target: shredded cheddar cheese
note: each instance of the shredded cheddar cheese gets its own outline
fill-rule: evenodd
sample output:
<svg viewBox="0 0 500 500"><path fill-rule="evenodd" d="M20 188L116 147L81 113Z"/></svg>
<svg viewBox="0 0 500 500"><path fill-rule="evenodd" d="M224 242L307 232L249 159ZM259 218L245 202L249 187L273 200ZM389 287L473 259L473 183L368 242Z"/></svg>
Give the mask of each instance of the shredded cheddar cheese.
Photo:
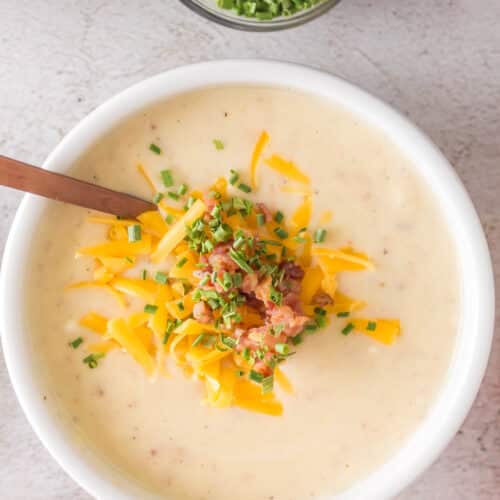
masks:
<svg viewBox="0 0 500 500"><path fill-rule="evenodd" d="M291 161L286 160L280 156L275 154L269 158L265 160L265 163L272 169L283 175L289 179L298 182L302 184L310 184L310 178L305 174Z"/></svg>
<svg viewBox="0 0 500 500"><path fill-rule="evenodd" d="M252 154L250 165L250 173L251 185L253 189L257 189L257 169L259 161L263 151L269 140L269 136L266 131L262 131L255 146L254 150Z"/></svg>
<svg viewBox="0 0 500 500"><path fill-rule="evenodd" d="M97 215L89 217L87 222L106 226L107 236L105 241L78 250L77 257L94 259L93 280L71 284L70 289L94 288L104 290L115 297L126 311L122 316L107 318L92 310L79 319L80 325L96 335L97 341L87 345L87 350L95 359L125 351L153 379L160 375L167 376L166 362L171 359L185 375L201 382L205 393L202 402L216 408L235 407L276 417L283 413L283 404L276 397L273 382L285 394L293 398L294 388L281 366L291 353L292 347L302 342L302 332L312 332L329 324L347 336L352 330L386 345L393 343L401 333L400 320L360 318L356 314L366 305L363 301L347 296L340 291L342 273L375 270L374 264L367 255L351 248L328 248L313 241L324 243L325 229L321 239L314 237L310 226L313 219L313 196L309 178L292 162L274 154L264 162L270 167L302 187L284 186L282 191L303 196L301 203L289 217L278 211L271 216L269 210L262 208L257 214L253 202L240 197L230 197L227 179L220 177L206 191L182 189L183 196L190 199L183 209L167 205L159 195L158 210L145 212L134 219L118 219ZM251 186L256 189L256 169L270 136L264 130L255 145L250 166ZM138 169L154 191L154 184L142 164ZM320 216L321 224L331 221L331 212L327 211ZM240 176L233 171L232 186Z"/></svg>

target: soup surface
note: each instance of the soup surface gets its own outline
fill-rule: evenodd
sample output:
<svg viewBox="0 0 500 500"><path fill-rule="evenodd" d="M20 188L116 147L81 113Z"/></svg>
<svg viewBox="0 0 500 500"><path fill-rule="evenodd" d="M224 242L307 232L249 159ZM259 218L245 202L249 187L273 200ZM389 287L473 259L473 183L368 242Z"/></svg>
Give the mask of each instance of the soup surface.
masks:
<svg viewBox="0 0 500 500"><path fill-rule="evenodd" d="M398 450L429 410L447 369L454 342L459 309L458 278L452 242L431 191L415 173L410 163L387 138L343 109L316 98L284 89L232 87L191 92L155 105L123 122L84 154L71 171L73 176L148 198L152 195L136 167L141 162L160 184L159 171L168 168L192 187L205 187L232 168L246 173L255 142L262 128L269 132L272 149L295 161L313 180L315 215L327 210L334 212L328 235L332 246L351 245L366 252L376 264L376 272L344 273L340 281L343 292L367 302L367 315L401 319L402 334L392 346L385 346L361 334L341 335L339 321L310 337L283 366L297 393L292 396L276 391L285 408L282 417L271 417L234 408L218 409L200 405L200 385L173 371L172 377L149 381L142 370L125 352L113 351L92 370L82 362L82 351L69 348L68 342L80 335L85 339L92 335L78 324L78 318L92 309L106 316L119 316L121 312L111 296L99 290L64 291L68 283L88 279L93 260L74 257L76 248L103 240L105 227L86 223L87 210L50 203L33 238L32 268L28 274L28 314L47 402L78 439L114 468L161 497L176 499L300 499L324 496L344 490L373 471ZM298 204L298 196L280 191L284 177L262 166L258 199L289 214ZM161 146L162 156L149 150L150 142ZM213 139L223 140L225 149L215 149Z"/></svg>

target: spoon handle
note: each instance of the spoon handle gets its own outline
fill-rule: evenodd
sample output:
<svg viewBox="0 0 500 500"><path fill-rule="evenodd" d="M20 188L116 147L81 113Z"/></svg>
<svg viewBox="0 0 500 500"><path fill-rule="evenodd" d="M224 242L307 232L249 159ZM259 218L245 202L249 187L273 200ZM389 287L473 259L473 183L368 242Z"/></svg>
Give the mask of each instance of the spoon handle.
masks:
<svg viewBox="0 0 500 500"><path fill-rule="evenodd" d="M131 195L115 191L67 176L37 167L0 155L0 185L43 196L47 198L123 217L135 217L141 213L150 210L156 210L156 205Z"/></svg>

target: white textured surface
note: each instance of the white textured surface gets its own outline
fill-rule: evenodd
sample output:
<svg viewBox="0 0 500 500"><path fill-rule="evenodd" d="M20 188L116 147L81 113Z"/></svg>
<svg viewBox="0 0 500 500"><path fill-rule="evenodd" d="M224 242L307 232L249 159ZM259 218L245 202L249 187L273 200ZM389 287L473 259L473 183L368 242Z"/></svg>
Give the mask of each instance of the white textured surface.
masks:
<svg viewBox="0 0 500 500"><path fill-rule="evenodd" d="M123 0L16 0L0 0L0 153L40 164L65 133L92 109L117 92L146 77L178 65L202 60L235 57L272 57L316 66L345 77L397 107L426 131L448 156L471 194L486 229L499 281L500 271L500 2L493 0L346 0L322 19L300 28L275 34L253 34L231 31L201 19L174 0L127 1ZM498 329L487 375L473 409L463 427L440 459L413 485L399 496L399 500L500 500L500 342ZM0 499L89 499L88 495L72 482L47 454L28 425L13 394L2 357L0 361ZM0 188L0 250L21 195Z"/></svg>

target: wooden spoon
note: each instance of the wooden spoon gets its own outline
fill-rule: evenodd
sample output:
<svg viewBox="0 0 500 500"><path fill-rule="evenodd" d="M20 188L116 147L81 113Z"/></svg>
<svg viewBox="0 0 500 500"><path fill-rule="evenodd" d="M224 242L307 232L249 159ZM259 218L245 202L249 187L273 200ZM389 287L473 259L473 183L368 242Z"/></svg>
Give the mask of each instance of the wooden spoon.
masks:
<svg viewBox="0 0 500 500"><path fill-rule="evenodd" d="M0 155L0 185L43 196L48 198L123 217L136 217L143 212L156 209L156 205L131 195L115 191L70 177L40 168Z"/></svg>

